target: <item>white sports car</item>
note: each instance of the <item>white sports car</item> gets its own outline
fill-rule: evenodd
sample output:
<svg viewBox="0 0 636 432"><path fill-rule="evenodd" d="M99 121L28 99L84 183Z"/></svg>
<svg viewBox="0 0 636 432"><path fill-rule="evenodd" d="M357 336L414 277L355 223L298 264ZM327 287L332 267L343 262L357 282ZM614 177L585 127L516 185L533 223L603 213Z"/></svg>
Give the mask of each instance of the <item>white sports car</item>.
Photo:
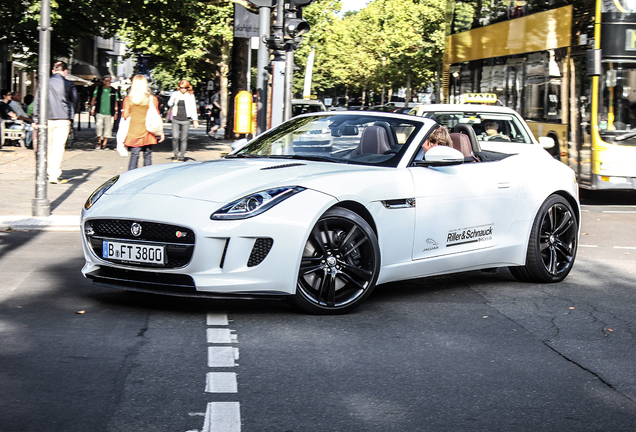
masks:
<svg viewBox="0 0 636 432"><path fill-rule="evenodd" d="M296 117L257 137L221 160L158 165L129 171L107 181L89 197L82 212L83 248L86 260L82 273L98 284L123 289L182 296L217 297L287 296L307 312L322 314L345 313L360 305L371 293L376 284L484 268L508 267L517 279L536 282L559 282L569 274L575 259L580 222L578 190L573 171L550 157L541 147L510 143L506 153L481 150L474 134L452 133L454 148L438 146L425 153L424 160L418 160L422 143L439 124L430 119L401 114L355 111L306 114ZM311 151L311 137L316 136L316 151ZM330 150L324 151L327 134ZM510 150L518 145L518 155Z"/></svg>

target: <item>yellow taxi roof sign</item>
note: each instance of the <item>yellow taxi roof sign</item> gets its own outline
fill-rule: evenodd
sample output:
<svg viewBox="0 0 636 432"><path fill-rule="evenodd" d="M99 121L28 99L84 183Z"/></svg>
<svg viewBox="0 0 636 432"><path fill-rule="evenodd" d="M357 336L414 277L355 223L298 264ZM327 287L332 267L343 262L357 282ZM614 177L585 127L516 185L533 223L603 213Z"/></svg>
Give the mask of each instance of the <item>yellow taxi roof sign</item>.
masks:
<svg viewBox="0 0 636 432"><path fill-rule="evenodd" d="M493 104L497 102L497 95L493 93L468 93L463 96L463 103L470 103L489 104Z"/></svg>

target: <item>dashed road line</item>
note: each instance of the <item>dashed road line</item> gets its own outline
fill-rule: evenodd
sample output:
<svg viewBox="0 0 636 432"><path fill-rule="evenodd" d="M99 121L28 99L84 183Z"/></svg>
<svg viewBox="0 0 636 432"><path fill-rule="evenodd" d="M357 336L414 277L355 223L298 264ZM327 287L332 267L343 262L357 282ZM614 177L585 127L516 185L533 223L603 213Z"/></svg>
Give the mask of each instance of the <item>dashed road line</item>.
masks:
<svg viewBox="0 0 636 432"><path fill-rule="evenodd" d="M231 329L219 328L208 328L206 332L207 336L207 342L210 343L236 343L237 341L236 335L231 333Z"/></svg>
<svg viewBox="0 0 636 432"><path fill-rule="evenodd" d="M239 342L233 330L227 328L229 321L225 313L209 313L206 317L207 328L206 334L208 356L207 364L209 368L233 368L238 367L239 349L231 345ZM218 402L214 401L207 403L204 419L204 423L201 432L240 432L241 428L240 406L239 402ZM238 394L237 372L215 370L206 373L205 392L212 394Z"/></svg>
<svg viewBox="0 0 636 432"><path fill-rule="evenodd" d="M216 432L220 431L227 432L240 432L241 428L240 415L240 407L238 402L211 402L213 403L208 403L202 432Z"/></svg>
<svg viewBox="0 0 636 432"><path fill-rule="evenodd" d="M208 348L208 367L234 367L238 365L234 360L238 360L238 348L222 346L212 346Z"/></svg>
<svg viewBox="0 0 636 432"><path fill-rule="evenodd" d="M235 372L208 372L206 378L206 386L205 391L209 393L238 393L237 376Z"/></svg>
<svg viewBox="0 0 636 432"><path fill-rule="evenodd" d="M206 321L208 326L225 326L229 325L229 320L228 322L227 314L217 314L209 313L206 317Z"/></svg>

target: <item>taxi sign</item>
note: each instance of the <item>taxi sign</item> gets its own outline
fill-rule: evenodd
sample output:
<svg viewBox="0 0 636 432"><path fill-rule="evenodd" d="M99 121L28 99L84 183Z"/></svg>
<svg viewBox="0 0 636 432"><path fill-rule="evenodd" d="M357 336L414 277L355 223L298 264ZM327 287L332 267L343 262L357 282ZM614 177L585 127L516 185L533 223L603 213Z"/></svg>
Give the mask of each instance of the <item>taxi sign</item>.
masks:
<svg viewBox="0 0 636 432"><path fill-rule="evenodd" d="M497 95L493 93L468 93L462 96L463 103L471 103L488 104L492 104L497 102Z"/></svg>

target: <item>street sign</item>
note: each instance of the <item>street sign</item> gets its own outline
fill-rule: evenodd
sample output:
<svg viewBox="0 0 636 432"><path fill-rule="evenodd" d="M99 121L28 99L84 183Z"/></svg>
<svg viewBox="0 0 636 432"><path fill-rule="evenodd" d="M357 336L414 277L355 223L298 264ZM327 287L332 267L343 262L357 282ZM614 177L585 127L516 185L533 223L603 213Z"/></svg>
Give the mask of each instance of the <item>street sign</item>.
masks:
<svg viewBox="0 0 636 432"><path fill-rule="evenodd" d="M241 38L259 37L259 16L256 14L249 11L243 6L237 4L235 5L234 22L234 37Z"/></svg>

